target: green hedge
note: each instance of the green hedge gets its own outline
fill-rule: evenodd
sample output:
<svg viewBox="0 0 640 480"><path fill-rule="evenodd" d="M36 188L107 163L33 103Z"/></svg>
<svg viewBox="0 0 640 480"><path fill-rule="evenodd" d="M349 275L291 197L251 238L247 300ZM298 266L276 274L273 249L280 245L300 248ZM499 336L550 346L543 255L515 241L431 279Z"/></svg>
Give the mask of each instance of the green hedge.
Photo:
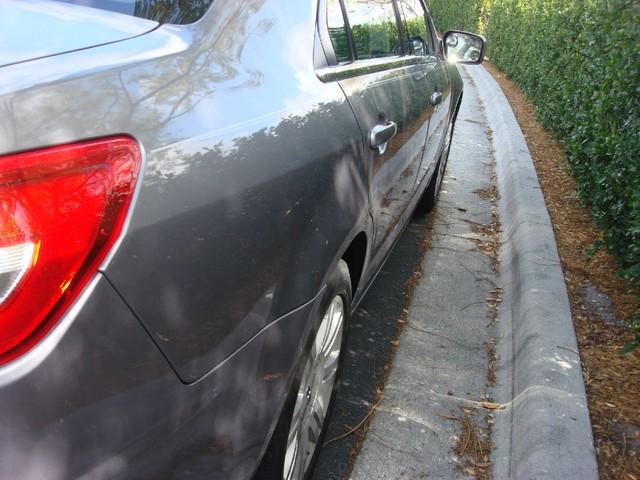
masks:
<svg viewBox="0 0 640 480"><path fill-rule="evenodd" d="M442 31L454 28L482 31L488 38L488 55L494 63L519 85L538 108L538 115L544 126L553 131L566 148L570 165L582 199L590 208L596 223L603 233L596 243L605 245L618 259L622 275L637 286L640 282L640 9L638 0L431 0L429 4L437 26Z"/></svg>
<svg viewBox="0 0 640 480"><path fill-rule="evenodd" d="M476 32L483 31L480 27L482 23L482 15L483 7L487 0L431 0L427 2L435 23L438 30L443 33L447 30L455 29Z"/></svg>

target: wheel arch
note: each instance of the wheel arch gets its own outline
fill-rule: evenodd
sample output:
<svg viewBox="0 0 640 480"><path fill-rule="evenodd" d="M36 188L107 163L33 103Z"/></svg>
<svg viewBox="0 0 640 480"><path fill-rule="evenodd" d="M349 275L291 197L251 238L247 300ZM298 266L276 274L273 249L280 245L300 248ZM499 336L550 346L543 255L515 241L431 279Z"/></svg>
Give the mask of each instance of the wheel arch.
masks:
<svg viewBox="0 0 640 480"><path fill-rule="evenodd" d="M352 295L354 298L360 283L366 259L368 245L368 241L366 233L361 231L354 237L349 245L346 249L341 258L345 261L348 267L351 280Z"/></svg>

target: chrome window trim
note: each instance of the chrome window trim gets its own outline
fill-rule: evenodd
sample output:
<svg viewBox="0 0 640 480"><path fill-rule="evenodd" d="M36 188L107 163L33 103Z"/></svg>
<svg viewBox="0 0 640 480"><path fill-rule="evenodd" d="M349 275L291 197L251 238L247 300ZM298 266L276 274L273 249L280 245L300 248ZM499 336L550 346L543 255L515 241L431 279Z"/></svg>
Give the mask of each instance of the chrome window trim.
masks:
<svg viewBox="0 0 640 480"><path fill-rule="evenodd" d="M316 69L316 74L321 81L326 82L337 81L368 74L397 68L427 63L436 61L435 57L431 55L424 56L408 55L401 56L383 57L371 59L354 61L354 62Z"/></svg>

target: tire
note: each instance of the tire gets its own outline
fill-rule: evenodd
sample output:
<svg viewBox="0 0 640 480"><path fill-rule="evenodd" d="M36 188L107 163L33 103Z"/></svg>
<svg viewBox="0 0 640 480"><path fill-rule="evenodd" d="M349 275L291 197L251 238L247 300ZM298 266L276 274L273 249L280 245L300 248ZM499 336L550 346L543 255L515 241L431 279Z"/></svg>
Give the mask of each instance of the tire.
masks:
<svg viewBox="0 0 640 480"><path fill-rule="evenodd" d="M444 177L452 140L454 127L455 117L449 124L445 138L445 140L436 169L427 187L421 197L416 208L416 213L426 213L432 210L436 205L442 181Z"/></svg>
<svg viewBox="0 0 640 480"><path fill-rule="evenodd" d="M329 414L333 405L340 372L344 357L346 336L352 297L349 270L345 262L341 259L327 282L327 287L320 302L313 330L301 359L298 373L269 446L254 479L275 480L305 480L311 476L327 429Z"/></svg>

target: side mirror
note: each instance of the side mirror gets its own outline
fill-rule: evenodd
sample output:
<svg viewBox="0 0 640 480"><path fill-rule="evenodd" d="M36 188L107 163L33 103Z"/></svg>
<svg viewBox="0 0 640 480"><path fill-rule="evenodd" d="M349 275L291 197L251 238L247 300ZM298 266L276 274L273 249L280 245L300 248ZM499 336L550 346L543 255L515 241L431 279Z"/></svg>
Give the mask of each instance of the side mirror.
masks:
<svg viewBox="0 0 640 480"><path fill-rule="evenodd" d="M424 56L427 54L427 50L425 41L419 36L415 36L409 39L409 44L410 48L413 55L420 56Z"/></svg>
<svg viewBox="0 0 640 480"><path fill-rule="evenodd" d="M443 38L444 50L445 56L450 63L473 64L481 64L484 58L486 42L484 38L478 35L472 33L461 31L449 31L444 34Z"/></svg>

